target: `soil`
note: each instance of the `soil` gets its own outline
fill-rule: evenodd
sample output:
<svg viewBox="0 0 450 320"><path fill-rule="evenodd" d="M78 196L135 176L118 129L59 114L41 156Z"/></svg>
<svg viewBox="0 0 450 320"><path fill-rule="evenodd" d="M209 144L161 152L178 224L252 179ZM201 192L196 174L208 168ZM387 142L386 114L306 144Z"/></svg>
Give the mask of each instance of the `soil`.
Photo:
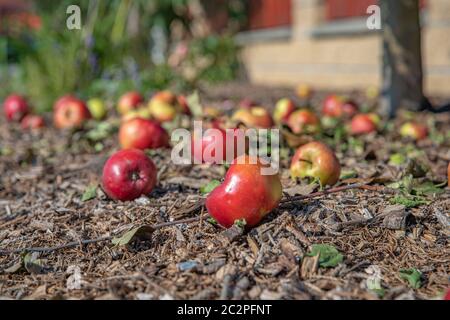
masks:
<svg viewBox="0 0 450 320"><path fill-rule="evenodd" d="M334 147L346 175L338 185L357 183L367 186L305 200L286 203L275 210L257 227L245 232L226 232L205 217L206 211L202 205L204 197L199 189L213 179L222 179L226 169L222 166L195 165L178 166L170 162L170 150L160 150L148 152L158 167L159 186L149 195L130 202L116 202L107 198L99 185L103 163L118 147L115 132L99 142L87 140L87 131L63 132L50 127L34 134L23 132L19 126L5 123L3 116L0 121L0 298L25 299L430 299L439 298L449 286L450 258L449 242L450 228L450 192L444 185L450 154L450 115L420 114L420 120L433 126L432 138L416 143L400 138L395 130L408 115L401 117L379 134L366 136L356 141L338 140ZM247 95L269 106L282 96L295 96L290 90L252 87L234 84L206 91L201 94L208 103L222 106L225 99L237 100ZM405 207L394 200L405 196L397 184L411 173L415 174L414 183L435 183L440 191L424 194L420 203ZM307 195L319 189L305 181L297 182L290 180L288 168L292 150L285 149L281 163L281 174L286 200L296 194ZM201 216L200 220L159 228L122 246L114 245L110 240L142 225L153 225ZM326 268L318 258L308 255L313 244L330 244L343 255L342 261ZM402 269L417 269L421 274L419 283L409 283L402 275ZM404 165L389 165L390 155L408 149ZM97 186L93 199L81 201L90 186ZM417 161L427 166L426 172L418 173L411 169ZM355 95L357 101L366 102L361 96ZM314 105L324 97L320 92ZM53 248L70 243L66 248ZM336 141L329 135L327 142Z"/></svg>

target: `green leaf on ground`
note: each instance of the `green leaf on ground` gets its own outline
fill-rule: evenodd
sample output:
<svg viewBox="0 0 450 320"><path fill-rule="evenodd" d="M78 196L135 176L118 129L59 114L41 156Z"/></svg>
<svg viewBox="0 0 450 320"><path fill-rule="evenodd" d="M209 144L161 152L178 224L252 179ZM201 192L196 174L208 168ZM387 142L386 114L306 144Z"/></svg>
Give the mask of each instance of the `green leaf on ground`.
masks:
<svg viewBox="0 0 450 320"><path fill-rule="evenodd" d="M343 261L343 256L334 246L326 244L313 244L311 250L312 251L306 255L311 257L319 255L319 267L334 267Z"/></svg>
<svg viewBox="0 0 450 320"><path fill-rule="evenodd" d="M209 182L204 186L200 188L201 195L202 194L207 194L214 190L215 188L221 184L221 182L217 180L214 179Z"/></svg>
<svg viewBox="0 0 450 320"><path fill-rule="evenodd" d="M133 240L138 239L150 240L152 235L154 231L153 227L149 225L142 225L144 226L137 227L128 231L120 237L113 238L111 243L117 246L123 246L128 244L132 242Z"/></svg>
<svg viewBox="0 0 450 320"><path fill-rule="evenodd" d="M344 180L353 178L357 178L358 177L358 173L356 171L352 170L345 170L343 171L342 171L340 176L340 180Z"/></svg>
<svg viewBox="0 0 450 320"><path fill-rule="evenodd" d="M413 186L412 190L415 195L425 195L430 196L440 194L444 192L445 192L445 190L441 188L447 185L447 183L446 182L436 185L432 182L431 181L427 181L419 185Z"/></svg>
<svg viewBox="0 0 450 320"><path fill-rule="evenodd" d="M84 192L82 196L81 201L85 202L86 201L92 200L92 199L96 198L97 185L90 185Z"/></svg>
<svg viewBox="0 0 450 320"><path fill-rule="evenodd" d="M417 289L421 287L421 279L422 273L418 270L414 268L409 268L411 269L404 269L400 270L400 277L403 279L408 281L410 287Z"/></svg>
<svg viewBox="0 0 450 320"><path fill-rule="evenodd" d="M403 205L408 208L413 208L424 204L428 204L430 202L425 199L421 197L411 196L405 196L399 195L392 198L390 200L391 204L399 204Z"/></svg>
<svg viewBox="0 0 450 320"><path fill-rule="evenodd" d="M390 156L389 164L392 165L398 166L404 164L406 160L405 156L403 154L399 153L395 153Z"/></svg>

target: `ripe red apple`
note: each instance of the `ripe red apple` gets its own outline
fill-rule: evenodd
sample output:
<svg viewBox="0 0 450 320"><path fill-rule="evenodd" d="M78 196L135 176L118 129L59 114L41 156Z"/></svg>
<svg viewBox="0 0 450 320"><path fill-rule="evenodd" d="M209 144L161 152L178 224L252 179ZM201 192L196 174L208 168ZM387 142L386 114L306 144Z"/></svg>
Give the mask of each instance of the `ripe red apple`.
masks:
<svg viewBox="0 0 450 320"><path fill-rule="evenodd" d="M149 194L153 189L157 181L157 169L153 162L143 151L135 149L129 149L120 151L111 156L104 165L102 177L102 185L104 190L109 197L115 200L128 201L136 199L142 195Z"/></svg>
<svg viewBox="0 0 450 320"><path fill-rule="evenodd" d="M224 182L210 193L206 200L206 207L210 215L221 225L227 228L231 227L235 221L244 219L246 223L246 227L250 228L258 224L267 214L278 206L282 196L282 186L278 174L268 175L262 174L262 168L270 166L267 164L263 164L261 160L255 157L244 155L234 160L226 174Z"/></svg>
<svg viewBox="0 0 450 320"><path fill-rule="evenodd" d="M318 179L322 185L334 185L338 180L340 176L340 164L334 152L326 145L320 142L313 141L298 148L292 159L290 169L292 179L293 178L304 178L308 177Z"/></svg>
<svg viewBox="0 0 450 320"><path fill-rule="evenodd" d="M132 110L139 108L139 106L143 104L144 103L144 99L142 95L138 92L134 91L130 91L121 96L118 103L117 109L120 114L123 115L127 113Z"/></svg>
<svg viewBox="0 0 450 320"><path fill-rule="evenodd" d="M424 125L418 123L412 122L406 122L400 129L400 135L403 137L408 137L412 138L416 140L420 140L425 139L428 135L428 128Z"/></svg>
<svg viewBox="0 0 450 320"><path fill-rule="evenodd" d="M27 102L25 98L19 95L14 94L7 97L3 103L3 107L5 115L8 121L20 122L23 118L29 111L29 107Z"/></svg>
<svg viewBox="0 0 450 320"><path fill-rule="evenodd" d="M271 128L273 125L273 120L269 112L265 108L261 107L252 107L249 109L240 109L235 112L232 118L233 121L241 122L245 125L250 128Z"/></svg>
<svg viewBox="0 0 450 320"><path fill-rule="evenodd" d="M353 117L350 126L350 130L351 134L356 135L366 134L377 131L377 122L376 115L372 114L357 114L357 115Z"/></svg>
<svg viewBox="0 0 450 320"><path fill-rule="evenodd" d="M208 163L212 164L216 163L216 154L219 158L220 154L215 153L220 151L222 156L218 164L226 162L228 149L233 152L230 156L233 160L240 155L238 145L239 141L243 141L243 148L242 153L245 153L248 146L244 130L235 128L226 130L218 125L213 123L213 129L216 131L211 130L207 130L199 137L194 130L191 145L191 152L196 162L203 163ZM230 136L233 131L233 137L227 137L227 131Z"/></svg>
<svg viewBox="0 0 450 320"><path fill-rule="evenodd" d="M190 116L192 115L186 96L182 95L181 95L177 97L177 100L180 107L182 113L186 115Z"/></svg>
<svg viewBox="0 0 450 320"><path fill-rule="evenodd" d="M348 100L344 102L342 106L342 115L349 116L347 117L352 117L359 112L359 107L357 103L352 100Z"/></svg>
<svg viewBox="0 0 450 320"><path fill-rule="evenodd" d="M294 112L290 115L287 121L287 124L294 134L310 134L318 132L320 129L320 121L318 117L311 111L306 109L302 109Z"/></svg>
<svg viewBox="0 0 450 320"><path fill-rule="evenodd" d="M135 118L122 123L119 130L119 142L123 149L155 149L169 146L169 136L164 128L160 126L160 124L155 121L139 118Z"/></svg>
<svg viewBox="0 0 450 320"><path fill-rule="evenodd" d="M324 115L331 117L341 117L342 115L342 107L343 103L342 98L336 95L330 95L324 100L322 111Z"/></svg>
<svg viewBox="0 0 450 320"><path fill-rule="evenodd" d="M45 126L45 122L43 117L38 115L27 115L22 119L21 123L21 127L24 129L33 129L31 130L42 128Z"/></svg>
<svg viewBox="0 0 450 320"><path fill-rule="evenodd" d="M275 107L274 113L273 116L274 122L278 124L281 123L285 123L288 119L290 115L294 112L296 108L294 102L291 100L286 98L278 101Z"/></svg>
<svg viewBox="0 0 450 320"><path fill-rule="evenodd" d="M55 104L53 113L53 117L54 123L56 127L62 129L75 128L79 127L87 120L91 118L89 110L84 102L72 96L64 96L58 100Z"/></svg>

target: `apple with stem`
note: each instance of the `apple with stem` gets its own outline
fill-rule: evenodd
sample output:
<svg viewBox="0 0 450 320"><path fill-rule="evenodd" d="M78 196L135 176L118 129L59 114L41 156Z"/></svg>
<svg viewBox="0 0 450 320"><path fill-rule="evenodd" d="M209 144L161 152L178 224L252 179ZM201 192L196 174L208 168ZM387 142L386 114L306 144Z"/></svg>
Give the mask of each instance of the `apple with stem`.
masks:
<svg viewBox="0 0 450 320"><path fill-rule="evenodd" d="M225 176L224 182L213 190L208 196L206 200L206 207L209 213L218 223L224 227L229 228L237 221L245 220L246 226L248 228L254 227L269 213L278 206L282 196L282 187L280 179L277 173L265 174L263 168L267 169L270 165L258 158L253 156L244 155L235 159L228 170Z"/></svg>
<svg viewBox="0 0 450 320"><path fill-rule="evenodd" d="M287 120L287 124L293 133L298 134L312 134L317 133L320 129L320 121L318 117L311 111L307 109L301 109L292 113Z"/></svg>
<svg viewBox="0 0 450 320"><path fill-rule="evenodd" d="M275 107L274 113L273 114L273 118L276 124L284 123L288 120L289 116L294 112L296 108L294 102L289 99L285 98L278 101Z"/></svg>
<svg viewBox="0 0 450 320"><path fill-rule="evenodd" d="M85 103L75 97L71 96L64 96L58 100L55 104L53 114L53 118L55 126L60 129L69 129L81 127L87 120L91 118L91 114Z"/></svg>
<svg viewBox="0 0 450 320"><path fill-rule="evenodd" d="M339 180L341 168L340 169L340 164L334 152L326 145L317 141L313 141L298 148L292 159L290 169L292 179L293 178L312 178L320 182L321 186L330 185L334 185Z"/></svg>
<svg viewBox="0 0 450 320"><path fill-rule="evenodd" d="M29 106L25 98L19 95L15 94L8 96L5 100L3 104L3 109L7 120L11 122L20 122L29 112Z"/></svg>
<svg viewBox="0 0 450 320"><path fill-rule="evenodd" d="M140 196L149 194L153 189L157 182L157 170L155 165L151 159L142 151L137 149L126 149L118 152L111 156L104 165L102 177L102 185L104 190L109 197L115 200L130 201L140 197Z"/></svg>
<svg viewBox="0 0 450 320"><path fill-rule="evenodd" d="M144 103L144 99L142 95L138 92L136 91L131 91L122 95L119 99L117 107L119 114L123 115L133 110L137 109Z"/></svg>
<svg viewBox="0 0 450 320"><path fill-rule="evenodd" d="M155 149L169 146L169 136L165 129L156 121L139 118L135 118L122 123L119 130L119 140L120 144L123 149L139 149L143 150L148 149Z"/></svg>

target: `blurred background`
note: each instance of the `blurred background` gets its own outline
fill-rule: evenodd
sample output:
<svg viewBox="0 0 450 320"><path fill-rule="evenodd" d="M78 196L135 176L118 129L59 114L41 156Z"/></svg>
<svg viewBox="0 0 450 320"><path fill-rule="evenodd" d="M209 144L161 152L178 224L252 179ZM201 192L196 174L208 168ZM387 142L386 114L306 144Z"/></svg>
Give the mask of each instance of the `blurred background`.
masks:
<svg viewBox="0 0 450 320"><path fill-rule="evenodd" d="M377 0L110 0L70 0L52 1L0 0L0 101L10 92L22 92L31 98L38 111L48 111L57 97L73 91L83 97L103 95L117 96L132 88L148 93L169 87L179 91L237 81L274 86L294 87L305 84L319 90L334 90L347 91L381 87L382 53L381 31L367 29L367 8ZM425 93L434 96L450 96L450 0L422 0L420 6ZM67 30L66 21L69 16L66 12L68 5L78 5L81 9L81 30Z"/></svg>

